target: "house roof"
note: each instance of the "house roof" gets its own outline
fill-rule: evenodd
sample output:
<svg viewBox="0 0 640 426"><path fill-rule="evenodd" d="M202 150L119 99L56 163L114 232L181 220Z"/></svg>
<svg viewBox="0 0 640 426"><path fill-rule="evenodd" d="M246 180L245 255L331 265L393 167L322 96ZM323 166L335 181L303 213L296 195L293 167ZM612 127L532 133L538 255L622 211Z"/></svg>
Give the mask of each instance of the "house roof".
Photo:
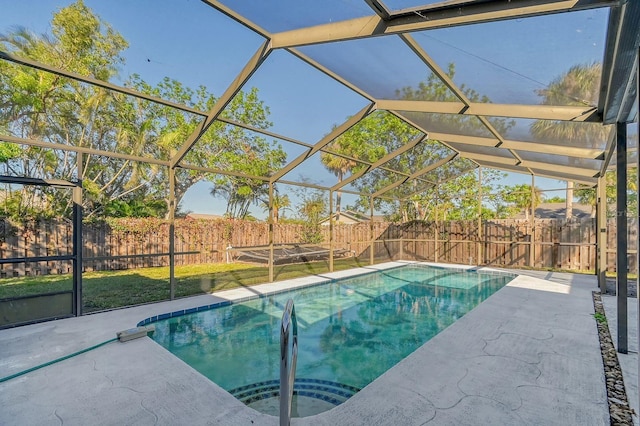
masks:
<svg viewBox="0 0 640 426"><path fill-rule="evenodd" d="M566 202L561 202L557 203L542 203L535 208L535 219L564 219L566 215ZM573 203L572 208L572 217L581 219L591 217L592 211L592 206L578 203ZM513 218L518 219L525 219L525 212L520 212Z"/></svg>
<svg viewBox="0 0 640 426"><path fill-rule="evenodd" d="M349 210L341 211L340 214L341 217L345 217L355 222L360 222L358 223L366 222L370 222L370 216L357 212ZM384 221L384 215L373 215L373 222L380 222ZM324 219L319 223L324 223L328 222L329 218ZM335 219L337 216L337 212L330 216Z"/></svg>
<svg viewBox="0 0 640 426"><path fill-rule="evenodd" d="M192 219L213 220L217 220L224 219L224 216L212 214L189 213L188 213L185 217L186 218Z"/></svg>

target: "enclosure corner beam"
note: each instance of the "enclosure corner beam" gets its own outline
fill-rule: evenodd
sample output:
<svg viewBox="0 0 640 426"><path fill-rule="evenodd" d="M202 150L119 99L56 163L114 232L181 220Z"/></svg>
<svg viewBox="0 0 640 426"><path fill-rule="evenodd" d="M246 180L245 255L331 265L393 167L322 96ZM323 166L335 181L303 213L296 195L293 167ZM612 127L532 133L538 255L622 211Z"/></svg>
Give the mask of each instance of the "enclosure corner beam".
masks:
<svg viewBox="0 0 640 426"><path fill-rule="evenodd" d="M606 178L603 174L598 180L596 191L596 246L597 250L596 273L601 294L605 294L607 290L606 282L607 260L607 211L606 188Z"/></svg>
<svg viewBox="0 0 640 426"><path fill-rule="evenodd" d="M628 228L626 211L627 209L627 140L626 123L616 123L616 136L617 175L616 190L616 224L617 228L616 237L616 264L617 286L617 322L618 326L617 341L617 351L624 354L628 353L627 293L628 281L627 236Z"/></svg>
<svg viewBox="0 0 640 426"><path fill-rule="evenodd" d="M269 282L274 282L274 183L269 181L269 193L268 216L268 228L269 250Z"/></svg>
<svg viewBox="0 0 640 426"><path fill-rule="evenodd" d="M640 47L639 45L636 57L636 95L640 94ZM637 134L640 134L640 96L637 96L636 115ZM636 254L637 260L640 260L640 241L636 237ZM637 315L637 332L638 342L640 342L640 315ZM640 191L640 174L636 173L636 192ZM636 289L640 288L638 285L640 284L640 271L636 270ZM640 170L640 156L636 155L636 170ZM638 312L640 312L640 298L637 297L637 304ZM640 371L640 356L638 356L638 370L635 371ZM640 385L640 375L637 375L637 385ZM640 393L638 399L637 403L640 402ZM640 265L637 261L635 265ZM635 218L640 220L640 217Z"/></svg>

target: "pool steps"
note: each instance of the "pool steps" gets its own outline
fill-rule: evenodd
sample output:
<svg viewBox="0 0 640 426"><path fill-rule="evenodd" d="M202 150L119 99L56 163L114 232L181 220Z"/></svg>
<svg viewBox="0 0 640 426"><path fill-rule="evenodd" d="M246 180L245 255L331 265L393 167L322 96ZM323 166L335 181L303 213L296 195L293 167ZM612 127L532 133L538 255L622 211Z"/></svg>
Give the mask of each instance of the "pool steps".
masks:
<svg viewBox="0 0 640 426"><path fill-rule="evenodd" d="M344 402L360 390L359 388L335 382L324 380L301 378L296 378L294 385L294 395L308 397L325 401L336 406ZM268 381L264 381L236 388L229 391L235 398L248 405L260 400L279 397L279 380L272 380Z"/></svg>

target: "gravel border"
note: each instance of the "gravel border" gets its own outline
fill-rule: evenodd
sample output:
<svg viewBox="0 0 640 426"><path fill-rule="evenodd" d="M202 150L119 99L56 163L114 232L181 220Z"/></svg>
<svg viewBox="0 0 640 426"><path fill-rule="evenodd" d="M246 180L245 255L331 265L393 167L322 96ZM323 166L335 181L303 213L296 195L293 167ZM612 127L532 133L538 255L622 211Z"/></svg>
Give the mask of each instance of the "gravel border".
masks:
<svg viewBox="0 0 640 426"><path fill-rule="evenodd" d="M596 321L599 337L607 390L607 395L611 425L622 426L633 425L633 421L632 417L633 411L629 405L626 393L622 372L614 345L610 334L600 293L596 291L592 292L595 313L594 317Z"/></svg>

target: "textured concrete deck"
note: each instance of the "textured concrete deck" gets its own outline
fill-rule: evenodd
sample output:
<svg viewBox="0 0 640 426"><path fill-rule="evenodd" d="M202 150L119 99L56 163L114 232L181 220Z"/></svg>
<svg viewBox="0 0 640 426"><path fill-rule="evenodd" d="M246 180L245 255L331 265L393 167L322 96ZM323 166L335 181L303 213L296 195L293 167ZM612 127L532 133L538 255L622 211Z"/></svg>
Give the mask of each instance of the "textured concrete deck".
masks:
<svg viewBox="0 0 640 426"><path fill-rule="evenodd" d="M591 296L595 283L594 277L566 274L523 272L519 277L373 382L345 403L325 413L291 421L295 425L367 425L478 424L604 425L609 423L603 374ZM115 342L10 380L0 383L0 425L76 425L166 424L277 425L279 419L253 411L146 337L126 343ZM135 326L137 322L149 316L236 298L273 287L269 286L235 290L212 296L203 296L0 331L0 377L4 377L113 338L117 331ZM292 283L278 283L274 287L283 288ZM307 280L294 280L293 285L300 285ZM350 275L353 271L327 275Z"/></svg>

